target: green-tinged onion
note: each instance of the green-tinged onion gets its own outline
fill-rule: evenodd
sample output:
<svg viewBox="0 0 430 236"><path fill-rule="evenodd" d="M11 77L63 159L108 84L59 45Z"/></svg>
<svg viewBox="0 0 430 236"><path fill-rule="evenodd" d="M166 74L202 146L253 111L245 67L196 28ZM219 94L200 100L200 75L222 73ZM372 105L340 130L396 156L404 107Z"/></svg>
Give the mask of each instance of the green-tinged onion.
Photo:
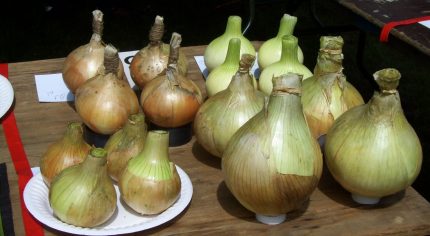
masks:
<svg viewBox="0 0 430 236"><path fill-rule="evenodd" d="M255 89L253 85L254 78L250 73L250 68L254 62L255 57L248 54L244 54L241 59L239 69L233 77L228 87L224 90L217 93L206 101L200 108L194 121L194 132L198 142L208 151L215 156L220 157L225 149L229 140L236 131L247 121L262 109L264 102L264 94Z"/></svg>
<svg viewBox="0 0 430 236"><path fill-rule="evenodd" d="M150 81L160 75L167 68L170 48L169 44L165 44L162 40L164 33L164 18L160 16L156 16L154 23L149 33L149 44L137 52L133 58L130 65L130 75L137 86L141 89ZM178 72L186 76L188 64L185 54L179 49L178 68Z"/></svg>
<svg viewBox="0 0 430 236"><path fill-rule="evenodd" d="M42 157L40 161L40 168L43 179L47 186L50 186L52 179L64 169L71 166L81 163L87 156L91 146L84 141L83 136L83 128L81 122L72 122L68 124L66 131L61 139L57 140L56 142L49 146L47 150Z"/></svg>
<svg viewBox="0 0 430 236"><path fill-rule="evenodd" d="M297 21L297 17L288 14L284 14L280 21L278 32L276 36L264 42L259 49L257 59L260 70L262 70L271 64L279 61L281 57L282 47L282 37L286 35L292 35ZM303 53L300 47L298 47L298 59L300 63L303 63L304 58L303 57Z"/></svg>
<svg viewBox="0 0 430 236"><path fill-rule="evenodd" d="M77 165L66 168L52 181L49 193L49 201L55 215L62 221L75 226L86 227L94 227L107 221L112 216L115 211L117 202L117 195L112 181L107 173L106 156L107 152L101 148L93 148L84 162Z"/></svg>
<svg viewBox="0 0 430 236"><path fill-rule="evenodd" d="M162 212L168 208L176 201L179 196L181 186L181 182L174 163L169 160L168 145L169 141L168 132L164 131L149 131L142 152L130 160L120 178L119 185L121 196L125 203L137 212L141 214L148 215L157 214Z"/></svg>
<svg viewBox="0 0 430 236"><path fill-rule="evenodd" d="M143 113L137 113L139 114L134 114L129 117L128 121L123 128L114 133L108 140L104 148L108 151L107 160L108 172L112 179L118 181L120 175L127 164L128 160L135 156L141 152L143 148L147 133L147 125L145 122L145 117Z"/></svg>
<svg viewBox="0 0 430 236"><path fill-rule="evenodd" d="M322 156L319 145L313 137L308 127L303 113L300 99L301 87L301 75L290 73L273 78L274 89L265 108L241 127L233 136L227 146L222 158L222 170L226 185L237 199L243 206L257 214L257 219L267 218L262 216L281 216L299 207L307 200L318 184L322 171Z"/></svg>
<svg viewBox="0 0 430 236"><path fill-rule="evenodd" d="M342 55L343 39L339 36L322 36L320 39L320 48L313 76L303 81L303 90L302 97L303 109L309 126L315 139L325 135L336 119L347 110L353 107L364 103L363 99L358 91L347 81L345 76L342 71L343 53Z"/></svg>
<svg viewBox="0 0 430 236"><path fill-rule="evenodd" d="M210 72L206 80L206 87L208 98L223 90L227 88L231 81L233 76L235 75L239 68L240 55L241 41L237 38L232 38L229 43L228 48L227 54L224 62L220 65ZM254 77L252 76L253 83L255 88L257 88L257 83Z"/></svg>
<svg viewBox="0 0 430 236"><path fill-rule="evenodd" d="M241 27L242 21L241 17L237 16L230 16L229 15L225 32L220 36L211 41L205 50L204 55L204 61L207 68L210 71L223 63L226 57L229 43L230 39L234 38L238 38L241 42L240 55L245 53L250 54L254 56L256 55L255 49L251 43L242 33Z"/></svg>
<svg viewBox="0 0 430 236"><path fill-rule="evenodd" d="M373 75L380 89L376 92L367 104L352 108L344 113L336 120L326 136L325 155L328 168L336 180L347 190L351 192L354 200L364 204L373 204L378 202L380 198L403 190L413 183L420 171L423 156L420 142L413 128L404 116L397 87L399 83L400 73L395 69L388 68L378 71Z"/></svg>
<svg viewBox="0 0 430 236"><path fill-rule="evenodd" d="M281 58L279 61L272 64L263 69L259 78L259 89L265 93L265 94L270 95L272 91L272 80L273 76L279 76L290 72L295 73L302 75L304 80L312 76L312 72L305 66L299 62L298 57L298 40L295 36L291 35L287 35L282 37L282 49Z"/></svg>

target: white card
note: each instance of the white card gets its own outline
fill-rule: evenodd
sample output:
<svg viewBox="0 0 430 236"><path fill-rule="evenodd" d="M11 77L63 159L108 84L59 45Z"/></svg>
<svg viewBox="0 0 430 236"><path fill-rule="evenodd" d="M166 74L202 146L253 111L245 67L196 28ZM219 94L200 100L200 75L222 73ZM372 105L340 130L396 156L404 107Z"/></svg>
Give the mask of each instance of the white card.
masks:
<svg viewBox="0 0 430 236"><path fill-rule="evenodd" d="M64 83L61 72L60 73L52 74L35 75L35 80L38 97L39 102L61 102L74 101L74 96ZM124 67L124 71L128 81L131 87L134 88L135 84L131 78L130 74L129 65L133 57L138 51L136 50L134 51L120 52L119 55Z"/></svg>
<svg viewBox="0 0 430 236"><path fill-rule="evenodd" d="M430 29L430 20L426 20L428 21L424 21L418 22L421 24Z"/></svg>

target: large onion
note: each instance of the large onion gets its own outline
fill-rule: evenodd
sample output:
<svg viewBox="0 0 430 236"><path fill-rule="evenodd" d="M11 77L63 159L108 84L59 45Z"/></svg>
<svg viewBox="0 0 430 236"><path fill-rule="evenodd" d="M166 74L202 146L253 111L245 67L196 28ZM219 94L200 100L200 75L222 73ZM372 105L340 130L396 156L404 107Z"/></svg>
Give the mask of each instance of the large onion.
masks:
<svg viewBox="0 0 430 236"><path fill-rule="evenodd" d="M115 73L119 59L117 51L112 45L107 45L105 51L104 67L98 75L85 82L76 92L75 106L78 113L84 122L90 129L99 134L111 134L118 130L127 122L129 115L139 112L139 105L137 97L135 93L130 87L127 81L119 79Z"/></svg>
<svg viewBox="0 0 430 236"><path fill-rule="evenodd" d="M85 81L97 75L100 67L103 66L104 52L105 45L102 40L103 26L103 13L98 10L93 10L93 33L90 42L77 48L69 53L64 63L62 74L65 83L72 93L76 92L77 88L81 86ZM115 72L120 79L125 79L124 69L121 61L118 61L117 71Z"/></svg>
<svg viewBox="0 0 430 236"><path fill-rule="evenodd" d="M147 118L153 123L162 127L169 128L178 127L190 123L194 118L200 106L203 102L201 91L195 83L186 77L180 74L177 69L178 56L181 40L181 36L173 32L170 44L171 46L169 60L170 62L165 74L159 76L148 83L143 90L140 99L140 103Z"/></svg>
<svg viewBox="0 0 430 236"><path fill-rule="evenodd" d="M200 108L194 120L194 131L197 141L208 151L215 156L221 157L226 147L228 142L235 132L247 121L262 109L264 102L264 94L255 89L253 85L253 77L250 73L250 68L254 62L255 57L249 54L244 54L241 59L239 69L233 77L228 87L224 90L207 99Z"/></svg>
<svg viewBox="0 0 430 236"><path fill-rule="evenodd" d="M150 81L155 78L159 75L167 68L170 48L169 45L162 42L162 38L164 34L164 19L160 16L156 16L155 21L149 33L149 41L148 45L141 49L133 58L130 65L130 73L133 80L137 86L141 89ZM179 50L179 56L177 65L178 71L181 75L186 75L188 66L186 57L182 50Z"/></svg>
<svg viewBox="0 0 430 236"><path fill-rule="evenodd" d="M275 77L273 81L274 87L266 107L242 126L233 136L227 146L222 158L222 170L227 186L236 198L243 206L257 214L257 219L265 223L268 218L280 224L285 218L285 214L299 207L307 200L318 184L322 171L322 156L319 145L313 137L308 127L303 113L300 99L301 87L301 76L291 73Z"/></svg>
<svg viewBox="0 0 430 236"><path fill-rule="evenodd" d="M327 165L334 178L347 190L352 193L353 200L365 204L373 204L378 202L380 198L403 190L413 183L420 171L423 156L420 142L413 128L408 122L404 116L397 87L399 83L400 73L394 69L383 69L375 73L374 77L381 91L375 93L369 102L363 105L352 108L341 115L334 123L326 136L325 154Z"/></svg>

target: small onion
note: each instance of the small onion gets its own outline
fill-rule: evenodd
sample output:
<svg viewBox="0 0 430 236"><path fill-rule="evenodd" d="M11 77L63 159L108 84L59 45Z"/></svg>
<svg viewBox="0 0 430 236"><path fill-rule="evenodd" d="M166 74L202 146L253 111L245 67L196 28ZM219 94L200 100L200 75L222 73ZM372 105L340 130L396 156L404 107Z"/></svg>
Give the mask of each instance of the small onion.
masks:
<svg viewBox="0 0 430 236"><path fill-rule="evenodd" d="M101 148L92 148L84 162L77 165L66 168L53 180L49 192L49 202L53 210L54 215L64 222L75 226L86 227L93 227L101 224L107 221L115 212L117 201L116 191L112 181L108 175L106 164L106 156L107 152Z"/></svg>
<svg viewBox="0 0 430 236"><path fill-rule="evenodd" d="M306 201L317 186L322 172L322 155L319 145L313 137L306 123L300 99L301 87L301 75L290 73L273 78L274 89L265 108L242 126L233 136L229 142L222 158L222 171L226 185L240 203L249 210L256 213L257 219L265 223L267 218L281 222L285 219L285 214L299 207Z"/></svg>
<svg viewBox="0 0 430 236"><path fill-rule="evenodd" d="M53 178L63 170L68 167L81 163L87 156L91 146L84 141L83 136L83 128L81 122L72 122L68 124L68 125L63 137L48 147L47 151L43 155L40 160L40 170L44 181L49 187Z"/></svg>
<svg viewBox="0 0 430 236"><path fill-rule="evenodd" d="M76 92L77 88L81 86L84 82L98 74L99 68L103 65L104 55L104 50L105 46L102 40L103 24L103 13L96 9L93 13L93 33L89 43L81 46L70 52L65 61L64 64L62 73L64 82L73 94ZM119 79L126 79L121 61L118 61L118 66L116 72Z"/></svg>
<svg viewBox="0 0 430 236"><path fill-rule="evenodd" d="M75 106L78 113L86 125L93 131L99 134L104 134L109 135L120 129L128 120L129 115L136 114L139 110L139 105L137 97L135 93L130 87L127 81L119 79L115 73L119 59L117 51L112 45L107 45L105 51L104 69L99 74L86 82L76 91L75 102Z"/></svg>
<svg viewBox="0 0 430 236"><path fill-rule="evenodd" d="M104 147L108 153L107 160L108 172L112 179L116 181L118 180L120 175L125 167L129 159L135 156L141 152L146 138L147 130L147 126L145 122L145 117L143 113L138 113L130 116L127 122L124 127L113 134L108 140Z"/></svg>
<svg viewBox="0 0 430 236"><path fill-rule="evenodd" d="M271 64L279 61L281 57L282 49L282 37L286 35L292 35L297 21L297 17L288 14L284 14L280 21L278 32L276 36L264 42L259 49L258 54L258 63L260 70L262 70ZM300 63L303 63L304 58L303 57L303 53L300 47L298 47L298 59Z"/></svg>
<svg viewBox="0 0 430 236"><path fill-rule="evenodd" d="M358 91L347 81L345 76L342 71L343 69L342 65L343 57L342 51L343 41L342 37L338 36L323 36L319 39L321 44L313 76L303 81L303 86L302 100L304 112L309 126L315 138L325 135L336 119L347 110L351 108L364 103L363 99Z"/></svg>
<svg viewBox="0 0 430 236"><path fill-rule="evenodd" d="M170 49L169 45L162 42L162 38L164 33L164 19L160 16L156 16L155 21L149 33L149 44L145 47L140 50L133 58L130 65L130 73L133 80L137 86L141 89L150 81L155 78L163 72L167 67ZM182 75L186 75L188 66L186 57L182 50L179 50L178 66L178 72L182 74Z"/></svg>
<svg viewBox="0 0 430 236"><path fill-rule="evenodd" d="M170 44L171 46L169 60L170 62L165 74L159 76L148 83L144 88L141 94L140 103L146 116L150 122L162 127L169 128L178 127L192 122L200 106L203 102L203 98L199 87L191 80L177 72L178 51L181 43L181 36L173 32Z"/></svg>
<svg viewBox="0 0 430 236"><path fill-rule="evenodd" d="M130 160L120 177L119 184L120 193L122 198L126 204L139 213L147 215L158 214L170 207L178 198L181 190L181 181L175 165L169 159L168 144L169 146L169 133L166 131L149 131L142 152Z"/></svg>
<svg viewBox="0 0 430 236"><path fill-rule="evenodd" d="M207 99L200 108L194 120L194 131L197 141L208 151L214 156L221 157L226 147L228 142L235 132L247 121L261 110L264 104L264 94L255 89L252 82L254 78L250 73L250 68L254 62L255 57L249 54L244 54L241 59L239 69L233 77L228 87L224 90Z"/></svg>
<svg viewBox="0 0 430 236"><path fill-rule="evenodd" d="M272 91L272 80L273 76L279 76L290 72L299 74L303 75L303 79L307 79L307 78L312 76L312 72L305 66L299 62L298 57L298 40L295 36L291 35L287 35L282 37L282 48L281 59L277 62L270 65L263 69L260 75L259 80L259 89L265 93L266 95L270 95Z"/></svg>
<svg viewBox="0 0 430 236"><path fill-rule="evenodd" d="M400 73L395 69L390 68L377 71L374 77L381 91L375 93L368 103L352 108L344 113L336 120L326 136L325 157L328 168L336 180L347 190L352 193L353 200L363 204L376 204L380 198L399 192L411 185L418 175L421 167L423 154L419 139L413 128L404 116L397 87L399 83Z"/></svg>
<svg viewBox="0 0 430 236"><path fill-rule="evenodd" d="M251 43L242 33L241 25L242 21L241 17L237 16L228 16L227 24L225 32L220 36L211 41L205 50L204 55L204 62L209 72L223 63L226 57L229 43L230 39L235 38L239 38L241 42L240 56L241 55L246 53L255 56L256 54L254 46Z"/></svg>

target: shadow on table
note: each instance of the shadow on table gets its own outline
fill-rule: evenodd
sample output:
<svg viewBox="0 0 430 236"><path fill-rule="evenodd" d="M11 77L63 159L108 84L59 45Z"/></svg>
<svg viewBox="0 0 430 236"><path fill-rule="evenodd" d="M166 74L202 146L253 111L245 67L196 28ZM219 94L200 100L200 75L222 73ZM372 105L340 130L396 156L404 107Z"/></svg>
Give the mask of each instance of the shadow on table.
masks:
<svg viewBox="0 0 430 236"><path fill-rule="evenodd" d="M214 156L204 149L198 142L194 142L192 149L193 156L200 162L210 167L221 170L221 158Z"/></svg>
<svg viewBox="0 0 430 236"><path fill-rule="evenodd" d="M227 187L223 180L219 185L217 191L217 197L218 201L224 210L231 215L237 218L245 220L251 222L257 222L256 218L254 213L248 210L240 204L240 203L234 196ZM307 200L300 208L294 211L287 213L287 217L286 222L291 221L302 216L306 211L309 206L309 200Z"/></svg>

